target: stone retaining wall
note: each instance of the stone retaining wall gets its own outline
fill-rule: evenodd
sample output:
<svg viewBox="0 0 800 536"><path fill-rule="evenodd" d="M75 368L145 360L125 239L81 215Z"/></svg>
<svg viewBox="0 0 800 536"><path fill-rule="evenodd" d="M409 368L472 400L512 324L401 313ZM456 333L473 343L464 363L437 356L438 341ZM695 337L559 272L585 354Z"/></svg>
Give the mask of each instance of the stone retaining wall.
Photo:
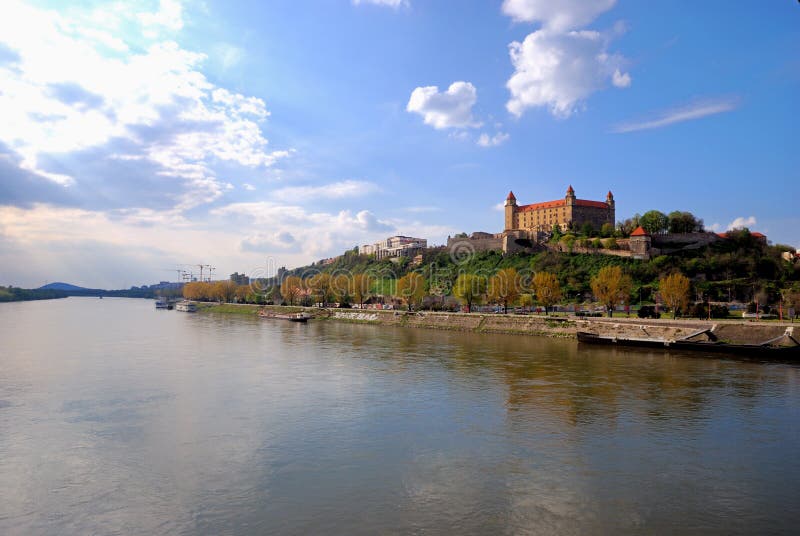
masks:
<svg viewBox="0 0 800 536"><path fill-rule="evenodd" d="M575 338L578 331L585 331L604 336L623 338L647 338L670 341L686 337L705 329L709 329L720 323L691 320L659 320L595 318L591 319L507 314L478 314L381 310L333 309L225 304L221 306L214 304L203 304L200 310L205 311L229 313L233 310L254 315L262 308L276 312L296 312L304 310L316 319L354 323L488 333L496 333ZM744 323L729 322L726 327L724 338L737 342L762 341L782 334L789 325Z"/></svg>

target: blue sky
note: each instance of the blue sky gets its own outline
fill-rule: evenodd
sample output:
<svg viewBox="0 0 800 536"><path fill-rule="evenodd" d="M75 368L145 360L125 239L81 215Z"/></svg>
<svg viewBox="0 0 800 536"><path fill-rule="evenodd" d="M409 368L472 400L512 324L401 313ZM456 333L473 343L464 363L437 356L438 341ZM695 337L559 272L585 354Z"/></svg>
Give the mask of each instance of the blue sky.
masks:
<svg viewBox="0 0 800 536"><path fill-rule="evenodd" d="M560 198L571 183L580 198L601 199L610 188L616 196L618 220L651 209L692 211L716 230L743 225L767 234L772 241L800 247L800 157L796 149L800 63L800 5L793 1L636 2L629 0L504 0L491 1L353 0L219 2L193 0L62 2L7 0L0 23L0 207L0 284L36 286L56 279L89 286L122 287L176 277L167 270L179 263L211 263L221 275L235 271L262 274L341 253L345 249L397 233L421 236L439 244L456 231L502 231L502 213L496 209L512 188L522 204Z"/></svg>

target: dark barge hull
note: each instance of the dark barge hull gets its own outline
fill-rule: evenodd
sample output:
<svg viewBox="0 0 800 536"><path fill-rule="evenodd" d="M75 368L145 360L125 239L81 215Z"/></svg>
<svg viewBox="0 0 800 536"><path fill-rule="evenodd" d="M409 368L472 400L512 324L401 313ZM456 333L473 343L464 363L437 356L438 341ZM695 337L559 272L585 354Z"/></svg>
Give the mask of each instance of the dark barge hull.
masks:
<svg viewBox="0 0 800 536"><path fill-rule="evenodd" d="M747 357L789 360L800 360L800 345L784 346L739 345L719 342L709 343L682 341L673 341L604 337L593 333L583 332L577 332L578 342L590 344L629 347L641 347L696 352L706 352L737 355Z"/></svg>

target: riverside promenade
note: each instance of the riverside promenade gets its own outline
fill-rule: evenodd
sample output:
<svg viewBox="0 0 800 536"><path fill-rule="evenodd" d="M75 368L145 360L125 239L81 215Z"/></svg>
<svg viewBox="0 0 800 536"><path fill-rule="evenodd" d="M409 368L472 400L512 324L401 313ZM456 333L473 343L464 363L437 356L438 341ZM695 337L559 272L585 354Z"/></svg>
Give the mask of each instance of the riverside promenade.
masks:
<svg viewBox="0 0 800 536"><path fill-rule="evenodd" d="M415 311L411 312L400 310L370 310L304 307L265 306L237 304L198 303L198 311L234 314L256 315L260 309L282 313L305 311L317 320L379 325L485 333L511 334L565 338L577 338L577 331L588 331L600 335L620 338L645 336L656 339L673 340L683 338L699 331L712 328L716 325L737 326L740 340L765 340L784 332L794 324L786 322L758 322L733 319L728 320L668 319L611 318L592 318L563 316Z"/></svg>

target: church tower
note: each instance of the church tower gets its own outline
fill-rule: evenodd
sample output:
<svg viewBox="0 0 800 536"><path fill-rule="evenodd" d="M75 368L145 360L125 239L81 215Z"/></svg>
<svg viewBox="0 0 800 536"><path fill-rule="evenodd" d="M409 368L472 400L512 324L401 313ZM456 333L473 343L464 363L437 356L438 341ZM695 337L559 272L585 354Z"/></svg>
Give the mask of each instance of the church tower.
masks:
<svg viewBox="0 0 800 536"><path fill-rule="evenodd" d="M514 229L514 217L517 207L516 199L512 191L510 191L505 202L505 230L509 230Z"/></svg>

